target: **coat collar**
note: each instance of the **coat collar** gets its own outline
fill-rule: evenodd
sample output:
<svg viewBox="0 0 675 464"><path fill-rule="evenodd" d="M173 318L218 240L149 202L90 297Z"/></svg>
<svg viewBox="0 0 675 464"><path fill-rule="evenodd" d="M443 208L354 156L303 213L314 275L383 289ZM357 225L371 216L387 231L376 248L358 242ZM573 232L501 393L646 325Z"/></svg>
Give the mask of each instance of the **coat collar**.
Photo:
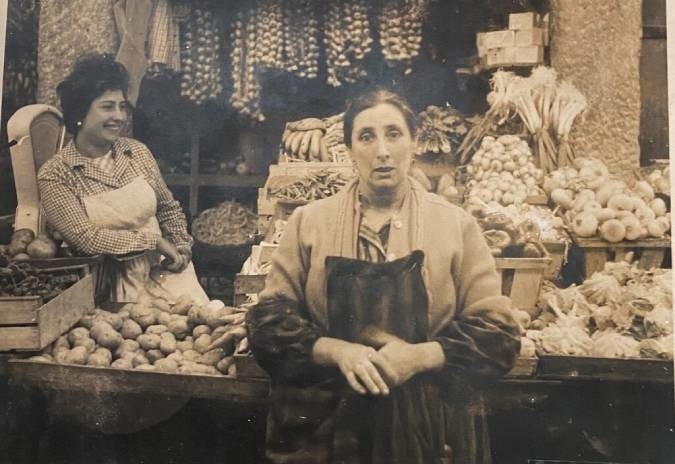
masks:
<svg viewBox="0 0 675 464"><path fill-rule="evenodd" d="M129 141L125 138L119 137L113 144L112 150L115 163L115 167L113 175L104 172L95 165L90 159L79 152L75 145L74 140L71 140L64 148L61 154L63 161L73 168L81 169L84 176L98 180L112 187L121 187L122 185L120 181L129 164L129 160L133 155L133 151Z"/></svg>

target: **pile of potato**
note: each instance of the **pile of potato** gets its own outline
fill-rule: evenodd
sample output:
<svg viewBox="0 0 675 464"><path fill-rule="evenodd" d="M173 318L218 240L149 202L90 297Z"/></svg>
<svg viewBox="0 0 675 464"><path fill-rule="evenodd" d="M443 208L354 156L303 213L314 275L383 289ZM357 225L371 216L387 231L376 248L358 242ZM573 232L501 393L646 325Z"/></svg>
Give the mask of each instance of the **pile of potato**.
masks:
<svg viewBox="0 0 675 464"><path fill-rule="evenodd" d="M30 358L35 361L164 372L187 374L237 375L233 355L249 351L245 323L246 309L225 306L220 300L213 300L202 306L194 304L188 296L181 296L172 305L163 297L143 293L135 304L126 305L117 313L96 309L82 318L77 326L59 338L40 355Z"/></svg>

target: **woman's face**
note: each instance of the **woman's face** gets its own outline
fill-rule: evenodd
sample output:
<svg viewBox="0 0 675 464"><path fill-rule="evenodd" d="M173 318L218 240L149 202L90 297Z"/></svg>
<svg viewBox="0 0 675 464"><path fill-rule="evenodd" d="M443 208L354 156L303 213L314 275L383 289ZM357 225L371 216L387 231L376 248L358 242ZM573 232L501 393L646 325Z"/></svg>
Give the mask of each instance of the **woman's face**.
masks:
<svg viewBox="0 0 675 464"><path fill-rule="evenodd" d="M401 185L408 175L412 161L413 143L412 135L402 113L396 106L387 103L383 103L360 112L354 119L351 140L351 154L361 180L367 187L375 192L382 192L388 190L394 190Z"/></svg>
<svg viewBox="0 0 675 464"><path fill-rule="evenodd" d="M92 143L98 145L111 144L120 137L123 128L128 118L128 103L121 90L111 90L104 93L95 99L92 103L86 116L83 121L77 136L83 136Z"/></svg>

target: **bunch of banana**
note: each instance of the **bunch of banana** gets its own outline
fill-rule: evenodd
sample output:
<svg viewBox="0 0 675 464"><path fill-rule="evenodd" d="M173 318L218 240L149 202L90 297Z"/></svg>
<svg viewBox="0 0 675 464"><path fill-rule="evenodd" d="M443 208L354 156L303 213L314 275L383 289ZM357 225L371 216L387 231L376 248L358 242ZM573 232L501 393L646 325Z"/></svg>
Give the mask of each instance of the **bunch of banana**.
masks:
<svg viewBox="0 0 675 464"><path fill-rule="evenodd" d="M417 154L430 153L440 153L449 154L460 144L463 137L468 131L467 122L458 111L450 107L446 108L442 108L431 105L418 115L418 124L416 146L416 150Z"/></svg>
<svg viewBox="0 0 675 464"><path fill-rule="evenodd" d="M326 130L326 126L323 120L316 118L306 118L298 121L287 123L282 138L282 149L286 155L292 158L307 161L330 161L324 138L324 134Z"/></svg>

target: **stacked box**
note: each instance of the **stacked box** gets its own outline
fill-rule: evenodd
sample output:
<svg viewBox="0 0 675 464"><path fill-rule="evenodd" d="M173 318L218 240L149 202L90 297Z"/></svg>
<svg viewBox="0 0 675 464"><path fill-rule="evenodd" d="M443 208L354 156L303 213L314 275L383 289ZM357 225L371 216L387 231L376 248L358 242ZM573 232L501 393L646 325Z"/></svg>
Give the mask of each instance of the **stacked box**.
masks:
<svg viewBox="0 0 675 464"><path fill-rule="evenodd" d="M548 44L549 40L548 31L548 14L542 18L536 13L532 12L516 13L509 15L509 29L496 31L476 33L476 45L480 62L483 67L491 68L501 66L530 66L544 63L544 49Z"/></svg>

